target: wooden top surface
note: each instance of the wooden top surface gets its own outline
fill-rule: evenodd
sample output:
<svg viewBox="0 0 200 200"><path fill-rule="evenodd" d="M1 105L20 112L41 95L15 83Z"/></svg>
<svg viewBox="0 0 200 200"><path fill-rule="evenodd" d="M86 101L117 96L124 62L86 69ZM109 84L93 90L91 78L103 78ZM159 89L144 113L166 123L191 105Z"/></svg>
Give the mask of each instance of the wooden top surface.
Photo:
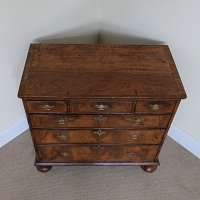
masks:
<svg viewBox="0 0 200 200"><path fill-rule="evenodd" d="M18 95L20 98L55 99L78 98L176 98L187 98L179 76L176 67L169 50L168 46L164 45L113 45L77 45L55 44L31 44L27 58L22 78Z"/></svg>

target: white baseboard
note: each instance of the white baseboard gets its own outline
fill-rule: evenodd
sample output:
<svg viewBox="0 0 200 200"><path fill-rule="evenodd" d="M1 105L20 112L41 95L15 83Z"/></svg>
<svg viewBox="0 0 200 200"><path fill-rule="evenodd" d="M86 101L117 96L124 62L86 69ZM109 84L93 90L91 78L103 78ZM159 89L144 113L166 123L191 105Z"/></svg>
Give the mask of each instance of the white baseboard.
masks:
<svg viewBox="0 0 200 200"><path fill-rule="evenodd" d="M172 124L172 125L168 133L169 137L170 137L189 151L193 154L200 159L200 142L196 140L190 135L188 134L184 131L176 126ZM29 128L28 125L26 118L24 118L12 126L7 129L2 131L0 134L0 148L18 136Z"/></svg>
<svg viewBox="0 0 200 200"><path fill-rule="evenodd" d="M28 122L27 122L26 118L24 118L12 126L6 129L1 132L0 133L0 148L5 145L12 140L18 136L29 128L28 126Z"/></svg>
<svg viewBox="0 0 200 200"><path fill-rule="evenodd" d="M193 154L200 159L200 142L196 140L190 135L183 130L178 127L174 125L173 124L170 128L169 133L168 131L168 136L170 137L182 146Z"/></svg>

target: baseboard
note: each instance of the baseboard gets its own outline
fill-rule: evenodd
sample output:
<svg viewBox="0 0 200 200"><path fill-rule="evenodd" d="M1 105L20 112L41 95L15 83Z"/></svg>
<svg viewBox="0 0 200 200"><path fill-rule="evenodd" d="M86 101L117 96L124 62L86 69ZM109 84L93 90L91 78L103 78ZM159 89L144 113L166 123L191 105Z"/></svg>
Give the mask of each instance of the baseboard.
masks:
<svg viewBox="0 0 200 200"><path fill-rule="evenodd" d="M29 128L28 125L26 118L24 118L12 126L6 129L1 132L0 133L0 148L2 147L15 138L25 131Z"/></svg>
<svg viewBox="0 0 200 200"><path fill-rule="evenodd" d="M174 125L172 125L168 133L169 138L170 137L182 146L193 154L200 159L200 142L196 140L190 135L183 130L178 127Z"/></svg>

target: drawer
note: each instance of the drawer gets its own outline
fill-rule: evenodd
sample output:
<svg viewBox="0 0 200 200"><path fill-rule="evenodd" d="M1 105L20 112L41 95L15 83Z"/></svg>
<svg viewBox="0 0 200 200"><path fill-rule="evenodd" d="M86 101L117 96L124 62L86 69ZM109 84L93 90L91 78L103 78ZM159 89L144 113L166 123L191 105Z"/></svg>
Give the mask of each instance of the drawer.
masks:
<svg viewBox="0 0 200 200"><path fill-rule="evenodd" d="M27 108L29 113L67 113L67 102L61 101L28 101L26 102Z"/></svg>
<svg viewBox="0 0 200 200"><path fill-rule="evenodd" d="M131 113L132 111L132 102L124 101L98 100L93 100L87 101L81 100L77 101L75 100L70 102L70 111L73 113Z"/></svg>
<svg viewBox="0 0 200 200"><path fill-rule="evenodd" d="M141 162L154 161L159 147L158 145L125 146L125 145L121 146L107 145L40 145L42 146L37 146L38 151L40 160L42 162L125 162L123 161L130 162Z"/></svg>
<svg viewBox="0 0 200 200"><path fill-rule="evenodd" d="M137 101L136 106L135 113L148 113L159 114L172 113L176 104L176 101L170 100L163 101L159 100L153 100L149 101Z"/></svg>
<svg viewBox="0 0 200 200"><path fill-rule="evenodd" d="M31 116L30 114L30 119L32 127L53 128L72 128L93 127L105 127L118 128L122 127L129 128L127 127L144 128L166 128L168 124L170 117L170 115L142 115L138 116L128 115L36 115L32 114Z"/></svg>
<svg viewBox="0 0 200 200"><path fill-rule="evenodd" d="M156 130L122 130L102 129L95 129L91 130L32 130L32 134L34 135L35 140L37 144L61 143L65 144L70 143L75 143L73 144L81 143L90 144L88 143L111 144L159 144L161 141L164 133L164 129Z"/></svg>

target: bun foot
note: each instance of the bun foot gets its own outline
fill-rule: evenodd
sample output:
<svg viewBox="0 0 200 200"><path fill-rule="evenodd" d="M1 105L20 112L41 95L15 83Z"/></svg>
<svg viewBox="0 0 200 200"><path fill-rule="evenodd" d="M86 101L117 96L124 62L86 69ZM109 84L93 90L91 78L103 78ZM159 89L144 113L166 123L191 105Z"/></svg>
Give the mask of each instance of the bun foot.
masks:
<svg viewBox="0 0 200 200"><path fill-rule="evenodd" d="M36 168L39 172L43 172L44 173L49 171L50 169L51 171L52 166L38 166L40 165L36 166Z"/></svg>
<svg viewBox="0 0 200 200"><path fill-rule="evenodd" d="M155 171L156 170L158 166L154 165L142 165L141 168L146 172L151 173Z"/></svg>

